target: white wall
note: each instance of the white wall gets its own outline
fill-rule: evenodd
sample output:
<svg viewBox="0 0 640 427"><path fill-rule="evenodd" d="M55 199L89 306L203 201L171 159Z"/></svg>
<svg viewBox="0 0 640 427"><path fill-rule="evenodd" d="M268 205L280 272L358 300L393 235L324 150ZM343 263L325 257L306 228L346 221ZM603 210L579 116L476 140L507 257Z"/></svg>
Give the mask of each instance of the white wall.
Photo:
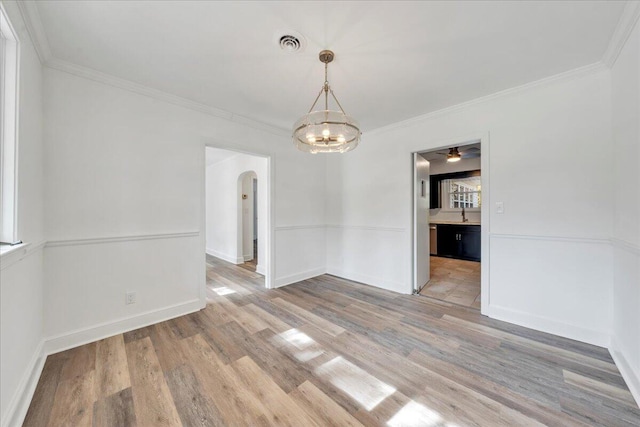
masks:
<svg viewBox="0 0 640 427"><path fill-rule="evenodd" d="M238 187L238 181L242 174L254 171L258 181L258 258L262 275L265 267L264 263L266 259L266 240L268 206L267 202L268 186L267 158L238 153L234 156L220 162L207 166L206 181L206 250L209 254L237 264L244 262L244 256L243 252L244 242L238 240L238 229L239 221L245 216L244 209L252 210L253 198L251 175L246 175L247 181L243 189L244 194L249 195L246 200L239 200ZM252 218L248 218L247 225L251 225L250 229L243 230L242 237L249 238L249 243L252 247ZM238 212L241 205L243 210Z"/></svg>
<svg viewBox="0 0 640 427"><path fill-rule="evenodd" d="M2 2L18 35L20 43L20 64L19 133L18 148L19 152L18 175L18 238L27 244L26 249L3 257L0 261L0 376L1 380L0 399L1 425L19 425L25 413L42 365L40 357L43 334L42 314L43 310L42 256L43 228L43 197L42 113L43 79L41 66L15 2Z"/></svg>
<svg viewBox="0 0 640 427"><path fill-rule="evenodd" d="M228 119L214 116L57 70L45 69L45 136L46 226L48 245L45 252L46 304L44 319L49 349L60 349L197 309L204 304L205 200L205 145L271 155L276 192L272 214L276 219L276 284L289 284L287 275L304 275L324 268L324 257L311 260L307 254L315 249L313 225L324 223L324 159L295 152L286 134L275 134ZM292 241L280 236L278 225L301 225L302 238ZM136 305L124 305L126 291L137 291ZM283 247L277 246L283 241L289 242Z"/></svg>
<svg viewBox="0 0 640 427"><path fill-rule="evenodd" d="M611 165L610 78L608 69L596 68L463 106L365 134L359 150L330 158L327 165L327 222L332 225L327 232L327 272L403 293L411 292L411 152L457 145L487 135L490 151L483 148L483 157L488 155L490 178L490 201L485 197L484 203L504 202L505 214L499 215L492 210L484 226L490 229L490 292L487 314L529 327L607 346L612 321L611 256L609 240L612 229Z"/></svg>
<svg viewBox="0 0 640 427"><path fill-rule="evenodd" d="M615 203L613 239L614 263L613 314L613 355L637 401L640 402L640 26L637 22L635 28L625 45L612 69L612 89L613 133L614 145L611 152L614 161L613 190Z"/></svg>

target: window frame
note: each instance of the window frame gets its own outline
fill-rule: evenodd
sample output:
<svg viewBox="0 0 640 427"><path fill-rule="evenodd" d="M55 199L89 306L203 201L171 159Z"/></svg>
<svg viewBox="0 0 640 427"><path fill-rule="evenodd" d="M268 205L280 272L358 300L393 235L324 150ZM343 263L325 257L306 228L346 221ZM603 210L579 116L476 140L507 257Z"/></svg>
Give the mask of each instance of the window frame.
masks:
<svg viewBox="0 0 640 427"><path fill-rule="evenodd" d="M473 177L471 176L461 178L449 178L442 180L442 191L441 210L447 212L461 212L463 208L461 207L450 207L450 201L453 194L450 189L451 185L451 181L453 181ZM466 207L464 208L466 212L481 212L481 203L479 207ZM482 190L477 191L473 191L460 193L457 194L478 194L482 204ZM480 177L479 173L476 177Z"/></svg>
<svg viewBox="0 0 640 427"><path fill-rule="evenodd" d="M1 109L0 120L0 244L8 244L13 245L19 243L17 222L18 200L17 194L18 186L18 142L19 88L20 42L4 6L0 3L0 64L2 71L2 77L0 81L0 105Z"/></svg>

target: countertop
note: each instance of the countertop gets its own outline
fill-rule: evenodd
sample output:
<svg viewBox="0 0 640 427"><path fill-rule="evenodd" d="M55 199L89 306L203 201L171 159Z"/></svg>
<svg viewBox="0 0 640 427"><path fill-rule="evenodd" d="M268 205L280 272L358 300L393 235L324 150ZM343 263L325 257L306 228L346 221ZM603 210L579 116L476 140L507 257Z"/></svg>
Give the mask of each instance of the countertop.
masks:
<svg viewBox="0 0 640 427"><path fill-rule="evenodd" d="M441 225L472 225L479 226L482 224L479 222L474 222L468 221L470 222L454 221L439 221L435 220L437 221L430 221L430 224Z"/></svg>

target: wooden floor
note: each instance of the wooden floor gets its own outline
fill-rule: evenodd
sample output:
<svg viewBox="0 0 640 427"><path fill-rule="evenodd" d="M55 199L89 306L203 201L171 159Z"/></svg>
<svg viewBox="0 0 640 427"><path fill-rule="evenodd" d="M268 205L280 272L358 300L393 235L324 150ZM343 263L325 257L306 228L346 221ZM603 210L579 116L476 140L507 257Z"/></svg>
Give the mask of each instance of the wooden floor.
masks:
<svg viewBox="0 0 640 427"><path fill-rule="evenodd" d="M481 273L480 262L461 260L442 257L430 256L430 281L421 289L420 294L441 300L478 309L480 309L481 279Z"/></svg>
<svg viewBox="0 0 640 427"><path fill-rule="evenodd" d="M264 290L262 276L210 257L208 293L211 301L205 310L49 356L25 422L25 426L233 426L252 425L329 426L567 426L640 426L640 413L607 350L481 317L477 311L424 297L400 295L325 275L276 290Z"/></svg>
<svg viewBox="0 0 640 427"><path fill-rule="evenodd" d="M257 255L258 255L257 248L257 242L258 241L254 240L253 251L253 257L251 260L247 261L242 264L239 264L239 266L250 271L255 272L256 272L257 264L258 260Z"/></svg>

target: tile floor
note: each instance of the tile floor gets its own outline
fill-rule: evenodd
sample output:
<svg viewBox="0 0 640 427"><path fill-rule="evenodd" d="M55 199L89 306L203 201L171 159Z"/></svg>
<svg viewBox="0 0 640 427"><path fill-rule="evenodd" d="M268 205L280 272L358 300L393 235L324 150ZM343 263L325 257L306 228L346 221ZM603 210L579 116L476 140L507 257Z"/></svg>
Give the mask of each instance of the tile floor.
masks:
<svg viewBox="0 0 640 427"><path fill-rule="evenodd" d="M480 309L480 262L469 261L432 256L430 257L431 269L431 279L421 290L420 294L441 300L469 307Z"/></svg>

